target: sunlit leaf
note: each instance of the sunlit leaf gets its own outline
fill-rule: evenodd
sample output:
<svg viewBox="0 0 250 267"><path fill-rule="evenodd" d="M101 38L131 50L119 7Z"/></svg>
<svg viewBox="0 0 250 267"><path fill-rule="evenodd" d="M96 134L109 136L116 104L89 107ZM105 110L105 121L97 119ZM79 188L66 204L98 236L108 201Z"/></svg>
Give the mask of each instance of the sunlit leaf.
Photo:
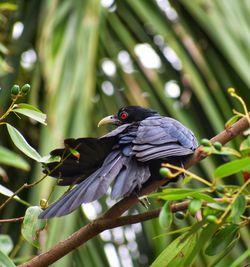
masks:
<svg viewBox="0 0 250 267"><path fill-rule="evenodd" d="M11 197L14 193L10 190L4 186L0 184L0 194L7 196L7 197ZM21 199L16 195L12 198L23 204L29 206L29 205L30 204L25 201Z"/></svg>
<svg viewBox="0 0 250 267"><path fill-rule="evenodd" d="M15 128L9 124L6 124L10 136L14 144L27 156L39 162L41 162L42 159L38 152L32 147L31 147L20 132Z"/></svg>
<svg viewBox="0 0 250 267"><path fill-rule="evenodd" d="M17 168L27 171L31 168L30 167L28 163L21 157L19 155L4 147L0 146L0 163L3 164Z"/></svg>
<svg viewBox="0 0 250 267"><path fill-rule="evenodd" d="M17 9L17 5L13 3L7 2L7 1L3 3L0 3L0 10L2 10L15 11Z"/></svg>
<svg viewBox="0 0 250 267"><path fill-rule="evenodd" d="M14 267L16 266L10 258L5 254L1 251L0 252L0 263L2 267Z"/></svg>
<svg viewBox="0 0 250 267"><path fill-rule="evenodd" d="M230 127L231 126L241 118L241 116L239 115L235 115L232 117L226 122L225 127L226 128Z"/></svg>
<svg viewBox="0 0 250 267"><path fill-rule="evenodd" d="M38 206L33 206L31 207L30 207L26 210L22 226L21 233L22 231L22 236L32 245L35 247L39 248L40 246L38 238L39 236L40 231L41 231L45 228L46 224L46 220L44 220L38 219L38 217L43 210Z"/></svg>
<svg viewBox="0 0 250 267"><path fill-rule="evenodd" d="M226 163L220 166L215 170L214 175L215 178L223 178L234 174L244 170L250 166L250 157L246 157L248 158L239 159Z"/></svg>
<svg viewBox="0 0 250 267"><path fill-rule="evenodd" d="M15 108L22 109L26 109L36 111L40 113L44 113L36 107L32 105L25 103L17 103L19 104L15 104L14 107Z"/></svg>
<svg viewBox="0 0 250 267"><path fill-rule="evenodd" d="M28 117L45 125L46 125L46 114L45 114L41 112L36 111L36 110L21 108L17 108L13 109L13 111L14 112L24 115Z"/></svg>
<svg viewBox="0 0 250 267"><path fill-rule="evenodd" d="M1 234L0 237L0 251L7 255L10 253L13 248L13 242L9 235Z"/></svg>

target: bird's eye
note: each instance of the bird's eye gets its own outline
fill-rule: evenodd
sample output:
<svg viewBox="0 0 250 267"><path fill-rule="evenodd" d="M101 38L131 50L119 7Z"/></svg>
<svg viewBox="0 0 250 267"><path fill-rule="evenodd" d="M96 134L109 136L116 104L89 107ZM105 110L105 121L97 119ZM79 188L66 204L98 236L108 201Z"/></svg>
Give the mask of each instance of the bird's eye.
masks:
<svg viewBox="0 0 250 267"><path fill-rule="evenodd" d="M128 113L124 111L120 114L120 118L123 120L124 120L128 117Z"/></svg>

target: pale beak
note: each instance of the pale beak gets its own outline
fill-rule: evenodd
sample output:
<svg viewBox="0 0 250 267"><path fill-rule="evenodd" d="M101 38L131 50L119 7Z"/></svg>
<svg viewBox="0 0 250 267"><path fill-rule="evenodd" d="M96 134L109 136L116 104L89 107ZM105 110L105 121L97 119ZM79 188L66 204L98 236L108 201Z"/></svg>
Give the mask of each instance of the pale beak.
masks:
<svg viewBox="0 0 250 267"><path fill-rule="evenodd" d="M110 116L108 116L99 121L98 126L99 128L101 125L110 124L119 125L120 123L118 119L114 117L116 116L112 115Z"/></svg>

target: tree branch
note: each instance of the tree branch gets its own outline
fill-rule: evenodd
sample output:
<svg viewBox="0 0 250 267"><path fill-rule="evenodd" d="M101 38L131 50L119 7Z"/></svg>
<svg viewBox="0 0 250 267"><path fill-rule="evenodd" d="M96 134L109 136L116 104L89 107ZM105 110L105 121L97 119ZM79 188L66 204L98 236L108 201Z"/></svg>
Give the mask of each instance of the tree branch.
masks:
<svg viewBox="0 0 250 267"><path fill-rule="evenodd" d="M4 223L17 222L23 221L24 217L20 217L16 218L4 219L0 219L0 223Z"/></svg>
<svg viewBox="0 0 250 267"><path fill-rule="evenodd" d="M138 203L138 196L146 195L154 191L160 186L166 183L165 179L160 180L154 180L149 184L142 188L137 196L133 195L124 198L113 206L100 218L86 225L74 233L66 239L58 243L48 251L35 257L26 263L19 266L20 267L29 267L33 266L40 267L48 266L83 244L103 231L112 228L129 223L129 224L137 222L136 219L140 219L140 221L153 218L152 216L158 216L159 210L150 211L144 214L134 215L134 217L120 217L123 213L133 206ZM249 128L249 123L244 117L237 122L211 139L211 143L217 141L223 144L228 142ZM194 165L206 157L199 147L185 164L186 169Z"/></svg>

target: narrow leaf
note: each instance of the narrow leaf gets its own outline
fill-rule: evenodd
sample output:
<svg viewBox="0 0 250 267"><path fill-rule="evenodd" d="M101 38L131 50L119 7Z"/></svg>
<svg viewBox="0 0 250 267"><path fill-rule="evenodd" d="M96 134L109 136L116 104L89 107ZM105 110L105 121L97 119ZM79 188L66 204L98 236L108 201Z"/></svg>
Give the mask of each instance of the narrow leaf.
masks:
<svg viewBox="0 0 250 267"><path fill-rule="evenodd" d="M189 246L196 243L197 235L198 234L194 234L189 236L186 233L180 236L170 243L170 245L166 247L163 251L156 259L151 265L151 267L155 267L170 266L171 261L173 262L175 259L179 259L184 256L183 252L184 250L186 254L186 249L184 248L189 248ZM171 266L174 266L173 263ZM174 265L177 266L181 266L179 265Z"/></svg>
<svg viewBox="0 0 250 267"><path fill-rule="evenodd" d="M5 3L0 3L0 10L4 10L13 11L17 10L17 5L13 3L3 2Z"/></svg>
<svg viewBox="0 0 250 267"><path fill-rule="evenodd" d="M222 165L217 168L214 173L214 177L217 178L223 178L234 174L244 170L245 169L250 166L250 157L248 157L246 158L238 159Z"/></svg>
<svg viewBox="0 0 250 267"><path fill-rule="evenodd" d="M182 189L176 188L166 188L168 189L164 189L163 192L150 194L148 197L155 198L159 198L165 200L179 200L184 199L188 197L191 197L203 200L210 202L215 202L215 200L207 194L201 193L206 191L206 189L192 189L186 188Z"/></svg>
<svg viewBox="0 0 250 267"><path fill-rule="evenodd" d="M10 258L5 254L1 251L0 252L0 264L1 264L0 266L5 267L14 267L16 266Z"/></svg>
<svg viewBox="0 0 250 267"><path fill-rule="evenodd" d="M193 266L192 265L193 262L200 253L200 252L204 247L207 242L211 237L216 230L218 229L219 225L212 223L210 223L203 229L202 230L197 241L195 246L193 247L184 263L183 267L189 266Z"/></svg>
<svg viewBox="0 0 250 267"><path fill-rule="evenodd" d="M239 235L237 238L232 241L228 247L224 250L222 252L209 266L210 267L214 267L218 266L218 264L223 258L224 260L224 257L228 255L228 254L234 247L239 239ZM231 264L230 267L232 267Z"/></svg>
<svg viewBox="0 0 250 267"><path fill-rule="evenodd" d="M30 146L21 133L15 128L9 124L6 124L10 136L15 145L26 155L31 158L39 162L41 162L41 157L39 154L34 148Z"/></svg>
<svg viewBox="0 0 250 267"><path fill-rule="evenodd" d="M250 150L250 134L240 145L240 151L246 150Z"/></svg>
<svg viewBox="0 0 250 267"><path fill-rule="evenodd" d="M0 237L0 251L7 255L10 253L13 248L13 242L9 235L1 234Z"/></svg>
<svg viewBox="0 0 250 267"><path fill-rule="evenodd" d="M40 246L38 238L39 236L40 231L41 231L45 228L46 224L46 220L44 220L38 219L38 217L43 210L38 206L34 206L30 207L26 210L22 226L21 232L23 236L29 243L35 247L39 248Z"/></svg>
<svg viewBox="0 0 250 267"><path fill-rule="evenodd" d="M30 167L28 163L22 158L17 154L8 149L1 146L0 147L0 163L3 164L17 168L27 171L31 168Z"/></svg>
<svg viewBox="0 0 250 267"><path fill-rule="evenodd" d="M241 118L241 116L239 115L235 115L232 117L226 122L225 127L226 128L230 127L231 126Z"/></svg>
<svg viewBox="0 0 250 267"><path fill-rule="evenodd" d="M235 202L233 203L231 213L229 217L230 220L235 223L239 222L240 218L240 216L244 213L246 206L247 203L246 202L245 196L242 194L240 194L237 198Z"/></svg>
<svg viewBox="0 0 250 267"><path fill-rule="evenodd" d="M0 194L4 195L8 197L11 197L14 193L12 191L0 184ZM16 194L13 198L19 202L25 205L30 206L28 205L30 204L25 201L21 199L20 199Z"/></svg>
<svg viewBox="0 0 250 267"><path fill-rule="evenodd" d="M202 202L198 199L194 199L191 201L190 202L188 206L188 211L193 215L195 215L196 214L199 209L200 211L201 205L202 207Z"/></svg>
<svg viewBox="0 0 250 267"><path fill-rule="evenodd" d="M171 203L168 201L167 200L161 210L160 214L159 215L159 222L162 228L166 228L165 229L170 227L172 223L173 219L173 216L170 206Z"/></svg>
<svg viewBox="0 0 250 267"><path fill-rule="evenodd" d="M241 156L241 154L236 150L232 148L228 147L221 147L223 148L219 151L215 149L212 149L212 153L214 154L223 155L232 155L240 158Z"/></svg>
<svg viewBox="0 0 250 267"><path fill-rule="evenodd" d="M209 256L213 256L218 254L227 248L233 241L238 233L239 230L239 226L235 224L231 224L226 226L225 227L217 232L213 237L210 243L207 247L205 251L205 255L206 254Z"/></svg>
<svg viewBox="0 0 250 267"><path fill-rule="evenodd" d="M46 125L46 114L33 110L29 109L20 108L17 108L13 109L13 111L14 112L24 115L28 117L45 125Z"/></svg>
<svg viewBox="0 0 250 267"><path fill-rule="evenodd" d="M22 109L26 109L36 111L42 113L44 113L36 107L32 105L25 103L17 103L19 104L15 104L14 107L17 108Z"/></svg>

